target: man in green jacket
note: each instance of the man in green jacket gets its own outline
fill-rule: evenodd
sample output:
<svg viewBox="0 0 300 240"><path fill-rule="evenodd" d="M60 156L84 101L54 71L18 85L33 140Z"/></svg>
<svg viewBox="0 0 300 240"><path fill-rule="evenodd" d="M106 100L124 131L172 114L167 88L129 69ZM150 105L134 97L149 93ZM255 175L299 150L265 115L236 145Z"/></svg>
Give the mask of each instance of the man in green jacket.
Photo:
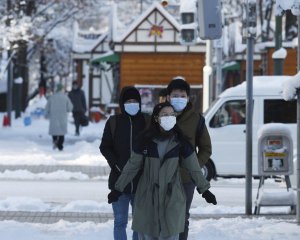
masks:
<svg viewBox="0 0 300 240"><path fill-rule="evenodd" d="M211 155L211 142L209 134L207 129L205 123L204 117L194 110L192 104L189 100L190 92L190 86L183 77L176 77L172 79L167 88L168 93L167 97L167 101L169 101L174 108L177 114L177 124L182 131L189 139L189 141L194 148L197 154L199 164L202 167L207 163ZM186 170L182 168L181 171L181 176L184 188L186 195L186 219L184 232L180 233L179 240L186 240L188 236L189 224L189 212L194 194L195 186L189 174Z"/></svg>

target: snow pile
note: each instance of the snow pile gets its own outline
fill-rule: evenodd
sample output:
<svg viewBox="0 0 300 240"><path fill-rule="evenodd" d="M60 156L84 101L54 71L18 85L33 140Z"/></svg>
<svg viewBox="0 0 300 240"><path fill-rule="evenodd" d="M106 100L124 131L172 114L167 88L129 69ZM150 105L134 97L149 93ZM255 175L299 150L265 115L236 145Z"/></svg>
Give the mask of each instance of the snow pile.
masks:
<svg viewBox="0 0 300 240"><path fill-rule="evenodd" d="M295 206L296 204L296 196L295 192L291 189L289 189L289 191L280 190L282 191L269 191L271 190L266 191L262 188L259 193L259 197L257 200L257 204L261 205L262 206Z"/></svg>
<svg viewBox="0 0 300 240"><path fill-rule="evenodd" d="M67 172L63 170L59 170L54 172L48 173L34 173L30 172L27 170L20 170L14 171L6 170L2 173L0 173L0 180L6 179L25 180L74 180L74 179L83 181L85 180L89 180L89 176L80 172Z"/></svg>
<svg viewBox="0 0 300 240"><path fill-rule="evenodd" d="M40 211L49 211L50 209L50 204L44 203L42 200L34 198L26 197L9 197L4 200L0 200L0 211L35 211L33 212Z"/></svg>
<svg viewBox="0 0 300 240"><path fill-rule="evenodd" d="M99 203L99 202L88 200L80 200L76 201L73 201L69 203L62 207L57 207L53 210L55 211L55 210L59 212L95 212L108 213L112 213L112 207L108 203L104 202ZM131 207L129 210L131 214Z"/></svg>
<svg viewBox="0 0 300 240"><path fill-rule="evenodd" d="M28 107L26 109L25 114L27 115L29 114L35 117L39 117L44 116L44 110L47 103L47 100L44 95L42 96L38 96L33 99L29 101Z"/></svg>
<svg viewBox="0 0 300 240"><path fill-rule="evenodd" d="M42 199L30 197L9 197L0 201L0 211L17 211L40 212L75 212L94 213L98 212L99 213L108 213L113 214L112 206L106 202L99 202L91 200L80 200L72 201L66 204L60 204L46 203L41 200ZM131 208L129 208L129 213L131 213Z"/></svg>
<svg viewBox="0 0 300 240"><path fill-rule="evenodd" d="M283 97L286 101L294 99L296 95L296 90L300 88L300 70L298 73L289 79L284 82L283 86L283 90L282 95Z"/></svg>

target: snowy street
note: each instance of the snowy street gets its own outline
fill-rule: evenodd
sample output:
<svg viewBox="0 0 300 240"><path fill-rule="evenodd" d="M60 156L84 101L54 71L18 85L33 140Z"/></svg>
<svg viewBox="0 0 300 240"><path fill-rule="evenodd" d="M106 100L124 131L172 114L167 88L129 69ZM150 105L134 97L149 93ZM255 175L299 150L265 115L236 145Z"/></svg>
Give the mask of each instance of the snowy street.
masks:
<svg viewBox="0 0 300 240"><path fill-rule="evenodd" d="M107 163L98 150L105 121L96 124L92 123L87 127L83 129L80 138L71 134L74 126L69 122L69 133L66 137L65 149L62 153L52 149L51 140L47 133L48 121L42 118L34 119L32 125L25 127L21 119L14 121L14 128L1 128L0 142L1 148L0 171L0 210L6 217L2 216L0 223L1 239L9 240L16 239L17 234L22 232L23 239L112 239L112 232L113 226L111 205L107 204ZM200 195L195 192L191 211L192 217L190 239L196 240L203 236L207 239L239 239L240 231L246 232L243 239L270 239L298 239L300 229L295 223L295 215L290 215L290 207L261 207L262 217L244 218L244 205L245 199L244 179L220 179L211 182L212 190L217 197L218 205L208 205ZM272 191L286 191L284 183L275 183L273 179L267 179L265 189ZM253 209L259 180L253 180ZM14 215L19 217L22 212L34 216L26 218L8 217ZM37 212L40 216L47 214L53 218L36 218ZM78 218L69 218L72 214ZM130 228L128 228L129 236L131 233ZM233 221L237 227L233 228ZM284 227L275 227L279 225Z"/></svg>
<svg viewBox="0 0 300 240"><path fill-rule="evenodd" d="M132 222L134 230L150 239L176 239L203 240L300 240L300 153L299 139L300 119L300 0L71 0L67 1L47 0L0 0L0 240L132 240ZM127 215L128 201L134 202L134 214L131 206ZM190 176L197 187L193 193L193 185L189 183ZM127 222L127 238L123 231ZM186 222L189 208L190 218Z"/></svg>

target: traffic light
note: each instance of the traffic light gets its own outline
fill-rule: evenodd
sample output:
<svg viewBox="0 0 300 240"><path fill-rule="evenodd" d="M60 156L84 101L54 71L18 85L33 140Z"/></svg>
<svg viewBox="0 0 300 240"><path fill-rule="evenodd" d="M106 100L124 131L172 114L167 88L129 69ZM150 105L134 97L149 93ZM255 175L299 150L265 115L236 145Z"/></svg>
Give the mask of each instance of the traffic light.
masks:
<svg viewBox="0 0 300 240"><path fill-rule="evenodd" d="M181 27L180 32L180 40L181 44L186 45L195 45L199 37L204 40L210 40L217 39L221 38L222 34L221 6L221 0L182 0L180 8Z"/></svg>
<svg viewBox="0 0 300 240"><path fill-rule="evenodd" d="M209 39L210 40L217 39L221 38L222 34L222 29L221 8L221 1L219 0L197 0L197 11L198 19L199 31L199 35L201 39L205 40Z"/></svg>
<svg viewBox="0 0 300 240"><path fill-rule="evenodd" d="M181 20L180 39L181 44L186 45L192 45L196 44L198 36L198 27L196 17L196 12L194 12L189 9L188 11L184 11L184 9L180 14Z"/></svg>

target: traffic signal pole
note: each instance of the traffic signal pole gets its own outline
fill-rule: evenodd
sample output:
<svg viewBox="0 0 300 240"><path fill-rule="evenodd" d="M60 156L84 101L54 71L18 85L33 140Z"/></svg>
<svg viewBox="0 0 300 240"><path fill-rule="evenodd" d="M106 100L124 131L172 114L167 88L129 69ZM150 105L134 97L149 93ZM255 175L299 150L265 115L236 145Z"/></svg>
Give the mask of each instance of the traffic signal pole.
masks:
<svg viewBox="0 0 300 240"><path fill-rule="evenodd" d="M253 108L253 64L254 44L256 33L256 1L252 0L246 0L246 15L247 37L247 50L246 73L246 92L247 90L246 97L246 168L245 170L246 174L245 208L245 214L250 215L252 214L252 146L253 133L252 132L253 128L252 124Z"/></svg>
<svg viewBox="0 0 300 240"><path fill-rule="evenodd" d="M297 165L296 163L297 169L296 175L297 179L297 203L296 212L297 224L300 225L300 89L297 89ZM298 73L300 70L300 49L299 51L300 44L300 16L297 16L298 30L298 39L297 58L297 65Z"/></svg>

